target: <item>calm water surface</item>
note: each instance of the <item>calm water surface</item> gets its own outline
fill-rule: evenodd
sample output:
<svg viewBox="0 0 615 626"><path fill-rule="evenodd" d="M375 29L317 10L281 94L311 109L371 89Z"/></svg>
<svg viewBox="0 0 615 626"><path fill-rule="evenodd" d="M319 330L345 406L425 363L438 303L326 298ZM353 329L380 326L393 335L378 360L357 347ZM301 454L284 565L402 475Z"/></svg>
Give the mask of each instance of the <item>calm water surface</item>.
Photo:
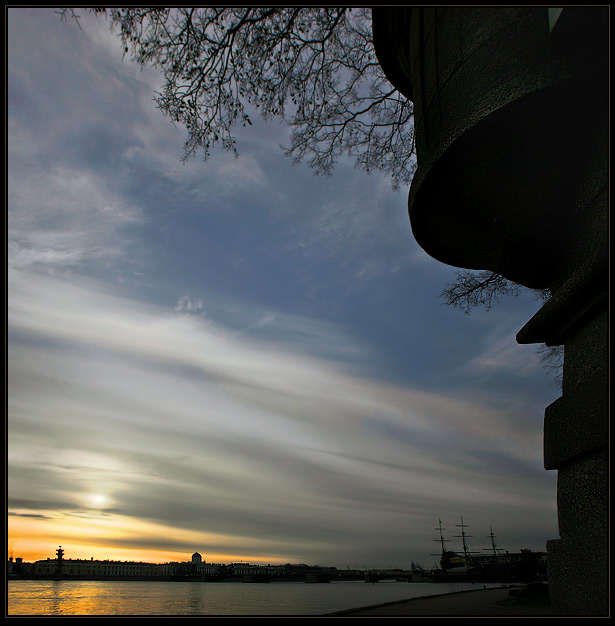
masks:
<svg viewBox="0 0 615 626"><path fill-rule="evenodd" d="M321 615L342 610L429 595L443 594L457 591L482 588L483 584L463 583L428 583L382 582L371 584L363 582L334 582L326 584L286 583L271 583L267 584L142 581L56 581L10 580L8 584L8 616L25 615L132 615L254 615Z"/></svg>

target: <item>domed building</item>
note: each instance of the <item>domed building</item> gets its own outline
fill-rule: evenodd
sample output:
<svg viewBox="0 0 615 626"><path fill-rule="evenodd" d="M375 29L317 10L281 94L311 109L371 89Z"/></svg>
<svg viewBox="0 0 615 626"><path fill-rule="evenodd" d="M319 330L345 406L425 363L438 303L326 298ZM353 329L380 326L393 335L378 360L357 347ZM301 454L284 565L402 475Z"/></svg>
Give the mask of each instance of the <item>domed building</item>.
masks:
<svg viewBox="0 0 615 626"><path fill-rule="evenodd" d="M191 560L191 562L194 564L198 564L202 563L202 556L200 553L196 552L192 555Z"/></svg>

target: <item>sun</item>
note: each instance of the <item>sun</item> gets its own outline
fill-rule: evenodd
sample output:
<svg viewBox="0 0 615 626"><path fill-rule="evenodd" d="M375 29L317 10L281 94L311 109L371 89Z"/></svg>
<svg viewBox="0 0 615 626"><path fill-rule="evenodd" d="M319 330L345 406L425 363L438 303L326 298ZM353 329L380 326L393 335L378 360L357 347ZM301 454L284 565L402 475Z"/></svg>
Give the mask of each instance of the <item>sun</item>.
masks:
<svg viewBox="0 0 615 626"><path fill-rule="evenodd" d="M104 508L110 504L111 500L106 494L100 493L89 493L83 497L88 505L94 508Z"/></svg>

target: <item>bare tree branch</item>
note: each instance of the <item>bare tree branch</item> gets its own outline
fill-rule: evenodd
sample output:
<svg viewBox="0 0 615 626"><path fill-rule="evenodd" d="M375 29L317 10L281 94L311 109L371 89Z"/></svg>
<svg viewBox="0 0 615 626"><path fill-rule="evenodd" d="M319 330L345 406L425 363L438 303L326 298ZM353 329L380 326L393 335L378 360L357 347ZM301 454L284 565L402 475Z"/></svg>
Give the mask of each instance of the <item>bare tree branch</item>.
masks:
<svg viewBox="0 0 615 626"><path fill-rule="evenodd" d="M457 272L457 280L453 283L446 283L441 294L446 304L459 309L467 315L475 308L480 307L490 310L504 296L517 296L520 291L520 286L507 280L497 273L489 271L482 271L478 273L467 271Z"/></svg>
<svg viewBox="0 0 615 626"><path fill-rule="evenodd" d="M168 8L85 8L104 17L120 38L125 52L138 64L160 68L166 83L153 99L164 114L187 130L183 159L202 153L205 160L216 145L238 154L233 130L236 125L252 125L248 111L254 106L264 119L279 118L291 126L290 145L282 149L295 162L307 161L317 174L330 175L340 157L346 154L354 158L356 167L368 173L377 169L391 176L394 188L410 183L416 167L412 104L392 87L377 62L372 39L371 10L328 7L260 8L216 7ZM475 272L458 272L456 282L446 284L441 294L447 304L469 314L476 306L489 310L504 296L517 296L521 287L490 271ZM59 9L62 19L79 19L75 9ZM548 299L548 292L540 292L539 297Z"/></svg>
<svg viewBox="0 0 615 626"><path fill-rule="evenodd" d="M544 344L537 348L537 352L540 358L541 365L548 375L552 376L554 386L561 388L563 376L564 352L564 345L548 346Z"/></svg>
<svg viewBox="0 0 615 626"><path fill-rule="evenodd" d="M488 311L505 296L517 296L524 288L517 284L509 281L497 273L489 271L472 272L467 271L457 272L456 281L452 283L446 283L441 293L444 303L460 310L467 315L476 308L482 308ZM536 350L543 368L547 374L553 377L555 386L561 386L563 369L563 346L548 346L541 344ZM533 290L536 298L545 302L550 296L549 290Z"/></svg>
<svg viewBox="0 0 615 626"><path fill-rule="evenodd" d="M119 34L125 51L135 62L160 68L165 78L164 88L155 95L156 106L174 122L184 126L188 134L184 147L184 160L200 153L206 160L215 145L238 154L233 129L237 124L251 125L248 106L256 107L264 119L279 117L291 126L291 144L283 149L294 162L306 160L316 173L329 175L342 154L354 157L356 167L365 171L382 170L391 176L394 188L410 182L416 166L411 103L393 89L378 64L373 46L370 8L307 7L241 8L234 7L162 8L123 8L85 9L104 16L113 30ZM74 9L62 9L61 16L79 19Z"/></svg>

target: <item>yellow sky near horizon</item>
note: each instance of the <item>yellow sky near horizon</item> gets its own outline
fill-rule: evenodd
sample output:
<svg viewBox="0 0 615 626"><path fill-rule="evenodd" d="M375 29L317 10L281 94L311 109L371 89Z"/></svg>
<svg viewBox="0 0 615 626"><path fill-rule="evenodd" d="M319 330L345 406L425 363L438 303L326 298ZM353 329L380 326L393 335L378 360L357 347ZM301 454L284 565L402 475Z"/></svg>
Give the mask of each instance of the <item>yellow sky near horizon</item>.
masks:
<svg viewBox="0 0 615 626"><path fill-rule="evenodd" d="M198 546L206 544L210 546L218 542L228 545L229 537L172 528L120 516L65 516L52 512L41 512L40 516L8 515L7 530L8 558L22 558L25 563L54 557L58 547L62 546L65 559L85 559L157 563L189 561L194 551L200 552L204 561L216 563L251 562L256 564L285 563L293 560L283 556L249 556L219 552L208 552ZM156 538L157 543L161 537L173 537L173 542L179 541L195 545L194 549L187 551L127 547L131 537L141 540L146 537Z"/></svg>

